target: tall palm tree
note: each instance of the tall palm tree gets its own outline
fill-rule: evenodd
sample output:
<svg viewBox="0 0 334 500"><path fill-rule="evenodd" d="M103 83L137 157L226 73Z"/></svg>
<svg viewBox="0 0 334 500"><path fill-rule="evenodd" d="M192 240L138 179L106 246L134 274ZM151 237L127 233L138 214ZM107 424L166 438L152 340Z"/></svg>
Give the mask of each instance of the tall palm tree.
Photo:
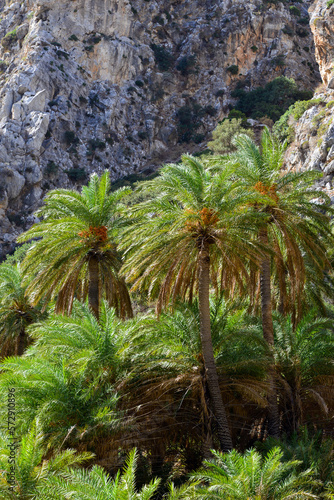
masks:
<svg viewBox="0 0 334 500"><path fill-rule="evenodd" d="M123 219L120 214L121 208L121 200L129 193L129 189L121 188L111 193L109 175L106 171L100 179L96 173L92 175L88 186L83 187L81 193L72 190L60 189L49 192L45 200L45 206L37 213L44 219L18 238L21 242L33 239L37 239L28 251L22 264L22 268L27 286L27 293L31 298L33 304L37 303L43 298L46 302L56 298L56 312L70 314L75 295L83 300L88 296L89 305L98 319L101 296L104 292L107 302L116 309L118 315L124 318L132 315L131 301L124 280L119 274L122 261L116 247L115 240Z"/></svg>
<svg viewBox="0 0 334 500"><path fill-rule="evenodd" d="M26 287L22 286L22 279L20 265L12 265L4 263L0 265L0 340L1 346L0 353L0 357L15 355L22 355L29 344L31 340L27 333L27 326L42 319L46 314L41 313L40 307L33 307L30 300L25 295Z"/></svg>
<svg viewBox="0 0 334 500"><path fill-rule="evenodd" d="M198 294L200 317L200 331L202 350L212 406L218 425L219 439L223 450L231 449L232 441L220 390L211 337L209 297L210 291L210 281L217 291L220 283L228 289L235 287L242 282L241 277L247 273L242 257L250 254L249 236L250 223L244 197L235 190L235 185L229 180L230 171L226 170L216 175L211 174L196 158L184 154L180 165L168 165L162 168L158 177L144 184L143 190L150 195L150 199L133 207L132 212L137 218L134 224L128 227L123 234L121 247L125 250L126 262L123 270L134 284L133 289L140 287L148 287L150 297L158 296L157 312L178 298L192 300L194 293ZM243 201L243 210L237 211Z"/></svg>
<svg viewBox="0 0 334 500"><path fill-rule="evenodd" d="M273 251L264 253L261 259L261 304L264 336L269 344L273 344L273 337L271 275L274 263L279 283L280 293L286 296L287 290L286 274L289 278L291 293L281 301L286 305L287 301L296 306L296 323L301 313L301 300L304 288L306 275L305 258L308 264L322 281L324 269L330 266L327 250L334 241L330 228L330 213L334 212L330 205L330 198L325 194L314 189L314 183L321 175L318 171L292 172L282 171L284 159L285 143L281 143L265 127L262 137L260 148L246 135L237 136L234 141L238 149L230 158L237 164L237 174L245 190L258 193L263 197L252 205L255 211L265 216L257 234L262 246Z"/></svg>
<svg viewBox="0 0 334 500"><path fill-rule="evenodd" d="M282 171L285 144L281 144L265 127L261 141L261 148L257 147L253 140L245 135L237 136L234 141L238 150L230 157L237 166L237 174L245 190L259 193L263 200L257 200L253 205L254 212L264 217L257 233L259 244L268 251L262 255L260 266L261 311L264 337L270 346L274 346L274 331L272 311L272 290L271 286L272 258L275 262L283 305L287 303L286 295L287 291L286 274L289 274L291 294L289 302L296 306L297 316L301 314L301 300L305 282L305 266L304 255L307 255L308 265L312 264L319 280L323 279L323 270L329 265L326 250L334 241L330 230L329 221L330 201L327 196L313 189L314 180L319 177L319 173L311 171L295 173ZM274 388L274 369L272 366L271 375L273 385L270 398L271 415L269 421L269 433L274 436L279 436L279 419L276 392Z"/></svg>

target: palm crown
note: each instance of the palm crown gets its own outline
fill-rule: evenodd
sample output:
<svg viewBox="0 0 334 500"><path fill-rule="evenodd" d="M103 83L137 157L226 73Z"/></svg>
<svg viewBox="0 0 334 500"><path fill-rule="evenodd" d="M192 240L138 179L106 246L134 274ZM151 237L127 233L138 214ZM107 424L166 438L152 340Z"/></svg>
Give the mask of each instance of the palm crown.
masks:
<svg viewBox="0 0 334 500"><path fill-rule="evenodd" d="M123 269L129 281L134 282L133 289L141 287L148 289L150 298L158 295L157 308L158 312L171 301L187 298L191 301L198 286L199 254L204 245L210 248L211 270L211 278L217 292L221 288L225 288L227 292L239 283L241 286L241 277L247 274L243 258L244 254L256 256L249 237L252 228L245 196L236 189L238 185L230 180L231 171L227 168L215 176L193 157L184 154L180 165L167 165L160 170L160 176L142 185L142 190L150 196L149 200L139 204L133 208L133 215L137 217L134 224L123 232L121 247L125 252L126 261Z"/></svg>
<svg viewBox="0 0 334 500"><path fill-rule="evenodd" d="M84 300L88 294L89 304L98 318L100 299L103 291L109 304L114 307L121 317L132 316L131 303L124 280L118 275L122 262L116 247L115 237L122 223L120 213L121 201L130 191L123 188L109 194L110 186L109 174L105 172L100 179L96 174L92 175L88 186L82 188L82 193L63 189L51 191L46 198L44 207L38 213L43 217L43 221L35 225L20 237L19 242L37 238L24 259L22 266L28 284L27 291L35 304L44 298L48 301L57 297L56 312L70 313L75 295Z"/></svg>

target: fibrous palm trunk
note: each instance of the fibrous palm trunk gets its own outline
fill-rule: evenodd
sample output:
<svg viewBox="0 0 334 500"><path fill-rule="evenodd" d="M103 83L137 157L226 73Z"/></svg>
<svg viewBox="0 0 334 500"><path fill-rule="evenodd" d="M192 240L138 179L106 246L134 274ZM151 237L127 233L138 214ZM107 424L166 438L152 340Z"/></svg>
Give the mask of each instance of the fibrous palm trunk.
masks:
<svg viewBox="0 0 334 500"><path fill-rule="evenodd" d="M88 290L88 297L89 305L93 313L98 320L99 318L100 295L99 284L99 265L98 256L93 252L89 257L88 264L89 279Z"/></svg>
<svg viewBox="0 0 334 500"><path fill-rule="evenodd" d="M232 449L232 440L227 420L226 413L221 394L216 366L214 357L211 333L210 316L209 291L210 275L210 262L209 243L205 241L201 244L199 259L199 302L200 324L200 331L202 350L207 378L207 382L212 403L214 415L217 423L218 431L218 435L222 451L226 452Z"/></svg>
<svg viewBox="0 0 334 500"><path fill-rule="evenodd" d="M272 352L274 347L274 331L272 314L271 291L271 271L270 256L266 254L262 259L261 263L260 274L261 300L261 307L263 335ZM269 412L269 421L268 432L270 436L279 437L280 433L279 429L280 425L277 397L277 393L275 385L276 376L275 375L274 361L269 370L269 394L268 398ZM260 231L259 238L261 244L267 247L269 242L268 237L268 231L266 226Z"/></svg>
<svg viewBox="0 0 334 500"><path fill-rule="evenodd" d="M26 348L26 334L24 328L22 327L17 338L16 345L16 354L17 356L21 356L23 355Z"/></svg>

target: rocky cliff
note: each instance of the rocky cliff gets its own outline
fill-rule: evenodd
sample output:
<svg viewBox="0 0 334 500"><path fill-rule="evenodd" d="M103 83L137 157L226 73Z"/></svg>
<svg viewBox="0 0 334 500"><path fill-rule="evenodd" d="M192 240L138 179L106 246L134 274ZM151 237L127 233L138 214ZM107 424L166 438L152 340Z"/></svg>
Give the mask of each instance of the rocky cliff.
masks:
<svg viewBox="0 0 334 500"><path fill-rule="evenodd" d="M323 83L317 89L310 106L296 122L291 116L290 121L294 139L287 152L286 159L288 168L303 169L320 169L324 175L319 187L325 190L331 197L334 203L334 187L333 183L334 173L334 109L334 2L323 0L319 0L310 7L310 23L315 43L315 54L319 67Z"/></svg>
<svg viewBox="0 0 334 500"><path fill-rule="evenodd" d="M217 122L225 116L233 102L229 94L237 85L247 89L267 82L280 75L293 77L301 88L313 89L320 79L314 55L313 37L309 27L308 2L294 4L251 0L246 4L240 0L26 0L20 3L0 0L0 73L0 258L12 248L17 234L33 222L33 214L47 190L59 186L72 187L85 181L90 172L109 169L113 180L131 173L150 172L163 162L177 159L182 152L203 148ZM330 54L323 70L330 84ZM330 35L324 26L322 43L326 44ZM319 44L316 54L319 62L322 56Z"/></svg>

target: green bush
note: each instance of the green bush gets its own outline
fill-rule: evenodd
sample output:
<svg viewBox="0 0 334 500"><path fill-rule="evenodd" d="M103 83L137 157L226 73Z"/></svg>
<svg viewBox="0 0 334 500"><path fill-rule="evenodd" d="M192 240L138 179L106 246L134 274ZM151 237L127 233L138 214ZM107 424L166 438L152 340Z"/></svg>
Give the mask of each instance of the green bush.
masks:
<svg viewBox="0 0 334 500"><path fill-rule="evenodd" d="M227 68L227 71L234 75L237 75L239 71L238 65L232 65Z"/></svg>
<svg viewBox="0 0 334 500"><path fill-rule="evenodd" d="M72 34L69 38L70 41L77 41L79 40L77 36L74 34Z"/></svg>
<svg viewBox="0 0 334 500"><path fill-rule="evenodd" d="M241 111L248 117L256 119L267 116L275 122L279 119L292 104L299 100L309 100L314 94L310 91L299 90L294 80L282 76L276 78L262 87L258 87L248 93L243 89L237 89L231 93L231 96L240 99L234 109Z"/></svg>
<svg viewBox="0 0 334 500"><path fill-rule="evenodd" d="M247 119L246 115L242 112L238 110L234 109L232 109L229 113L228 118L229 120L236 119L241 119L242 121L242 126L246 126L247 124Z"/></svg>
<svg viewBox="0 0 334 500"><path fill-rule="evenodd" d="M334 4L334 0L331 0L327 1L327 8L329 8Z"/></svg>
<svg viewBox="0 0 334 500"><path fill-rule="evenodd" d="M242 119L233 118L231 119L227 119L220 123L212 133L213 140L207 143L210 150L217 154L226 154L235 150L236 148L233 146L232 141L234 136L239 134L244 133L254 138L254 134L252 130L248 129L242 127Z"/></svg>
<svg viewBox="0 0 334 500"><path fill-rule="evenodd" d="M68 145L77 143L78 141L78 140L74 131L65 131L64 135L64 139L65 141Z"/></svg>
<svg viewBox="0 0 334 500"><path fill-rule="evenodd" d="M303 28L299 27L297 27L296 32L296 33L299 37L304 38L308 36L309 35L309 31Z"/></svg>
<svg viewBox="0 0 334 500"><path fill-rule="evenodd" d="M105 142L98 139L90 139L88 142L89 145L92 150L94 151L97 149L98 149L102 150L106 148L106 144Z"/></svg>
<svg viewBox="0 0 334 500"><path fill-rule="evenodd" d="M285 66L285 55L281 54L279 54L271 60L271 65L275 67L281 67Z"/></svg>
<svg viewBox="0 0 334 500"><path fill-rule="evenodd" d="M48 175L52 175L57 173L59 169L59 166L53 161L49 161L45 169L45 174Z"/></svg>
<svg viewBox="0 0 334 500"><path fill-rule="evenodd" d="M65 170L65 172L68 176L71 181L74 182L81 181L85 181L87 178L87 173L85 169L83 168L73 168L69 170Z"/></svg>
<svg viewBox="0 0 334 500"><path fill-rule="evenodd" d="M289 7L290 13L294 15L299 17L301 15L301 11L295 6L293 5Z"/></svg>
<svg viewBox="0 0 334 500"><path fill-rule="evenodd" d="M282 32L290 36L293 36L294 35L294 31L292 27L288 25L284 25L286 26L282 29Z"/></svg>
<svg viewBox="0 0 334 500"><path fill-rule="evenodd" d="M176 66L176 70L180 71L183 76L186 76L191 73L192 69L196 63L196 59L194 55L189 55L191 56L185 56L180 59Z"/></svg>
<svg viewBox="0 0 334 500"><path fill-rule="evenodd" d="M164 25L164 20L160 15L156 15L153 19L153 22L157 23L161 25Z"/></svg>
<svg viewBox="0 0 334 500"><path fill-rule="evenodd" d="M215 108L211 105L207 105L204 109L204 112L210 116L215 116L217 113L217 109Z"/></svg>
<svg viewBox="0 0 334 500"><path fill-rule="evenodd" d="M1 73L5 72L8 66L7 62L3 60L0 60L0 73Z"/></svg>
<svg viewBox="0 0 334 500"><path fill-rule="evenodd" d="M196 134L193 136L193 140L195 144L198 144L204 141L205 137L205 135L203 134Z"/></svg>
<svg viewBox="0 0 334 500"><path fill-rule="evenodd" d="M309 25L309 19L308 17L304 17L297 20L298 25L299 24L304 25Z"/></svg>
<svg viewBox="0 0 334 500"><path fill-rule="evenodd" d="M166 49L162 46L154 44L151 44L151 48L153 51L156 63L157 63L158 67L161 71L167 71L173 66L174 62L174 58L172 54Z"/></svg>
<svg viewBox="0 0 334 500"><path fill-rule="evenodd" d="M294 128L291 122L291 117L295 121L299 119L304 113L308 109L313 106L321 103L321 99L313 99L305 101L298 101L291 105L288 109L280 118L274 125L274 132L277 137L282 141L287 140L290 144L294 139Z"/></svg>
<svg viewBox="0 0 334 500"><path fill-rule="evenodd" d="M7 48L11 46L17 39L17 34L16 36L17 28L15 28L15 29L10 32L9 32L3 37L1 41L1 45L5 48Z"/></svg>
<svg viewBox="0 0 334 500"><path fill-rule="evenodd" d="M205 111L198 103L194 102L189 105L185 105L178 109L176 113L176 117L178 121L178 138L179 142L184 142L189 143L193 138L194 134L201 124L201 118L205 115Z"/></svg>
<svg viewBox="0 0 334 500"><path fill-rule="evenodd" d="M139 131L138 133L138 137L140 140L144 140L148 138L148 135L146 131Z"/></svg>

